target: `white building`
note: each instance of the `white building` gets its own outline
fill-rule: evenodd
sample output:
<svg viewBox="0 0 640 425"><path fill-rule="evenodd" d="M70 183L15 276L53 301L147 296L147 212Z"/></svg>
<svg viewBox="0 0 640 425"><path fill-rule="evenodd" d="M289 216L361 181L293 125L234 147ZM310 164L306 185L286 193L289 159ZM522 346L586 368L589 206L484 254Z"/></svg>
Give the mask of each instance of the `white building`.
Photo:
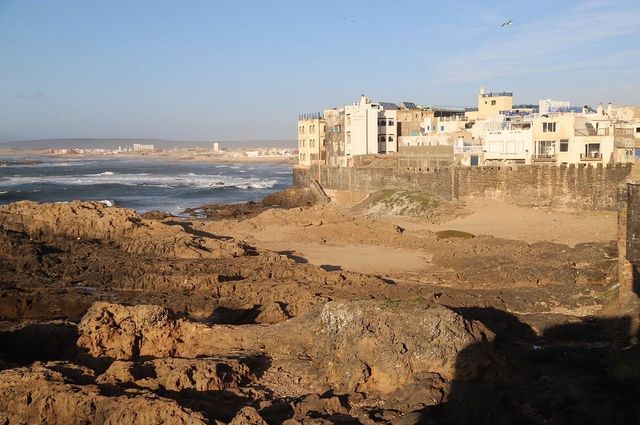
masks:
<svg viewBox="0 0 640 425"><path fill-rule="evenodd" d="M378 153L388 153L397 152L398 141L397 128L397 105L383 103L380 105L384 108L379 112L378 121ZM386 107L390 109L384 109Z"/></svg>
<svg viewBox="0 0 640 425"><path fill-rule="evenodd" d="M361 155L397 152L397 105L390 103L373 103L370 98L363 95L359 101L344 107L345 141L345 154L348 162L351 157Z"/></svg>
<svg viewBox="0 0 640 425"><path fill-rule="evenodd" d="M509 121L504 120L500 121L495 120L493 121L486 121L480 124L484 129L481 139L483 146L485 164L497 163L503 163L526 164L531 163L531 158L533 150L533 143L531 122L527 120Z"/></svg>
<svg viewBox="0 0 640 425"><path fill-rule="evenodd" d="M345 154L347 158L358 155L375 154L379 153L378 146L378 118L380 110L380 105L376 103L372 103L371 99L363 95L360 100L352 105L345 105Z"/></svg>
<svg viewBox="0 0 640 425"><path fill-rule="evenodd" d="M140 151L154 151L155 147L153 144L133 144L133 151L139 152Z"/></svg>

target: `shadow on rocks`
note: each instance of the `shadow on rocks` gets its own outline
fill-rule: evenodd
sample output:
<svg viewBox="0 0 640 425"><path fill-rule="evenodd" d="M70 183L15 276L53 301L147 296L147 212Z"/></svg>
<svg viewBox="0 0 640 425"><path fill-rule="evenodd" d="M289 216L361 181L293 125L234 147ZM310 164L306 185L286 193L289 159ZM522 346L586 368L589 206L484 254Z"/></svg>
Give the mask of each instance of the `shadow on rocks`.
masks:
<svg viewBox="0 0 640 425"><path fill-rule="evenodd" d="M640 347L630 345L631 316L601 319L586 319L578 323L551 327L538 337L528 325L509 313L491 308L457 308L457 312L469 319L478 320L497 334L493 345L496 361L482 376L471 381L457 374L445 403L423 409L418 423L433 424L588 424L638 424L640 409L638 398L640 387ZM460 353L456 361L456 370L467 370L466 364L476 358L475 351L480 348L473 344Z"/></svg>

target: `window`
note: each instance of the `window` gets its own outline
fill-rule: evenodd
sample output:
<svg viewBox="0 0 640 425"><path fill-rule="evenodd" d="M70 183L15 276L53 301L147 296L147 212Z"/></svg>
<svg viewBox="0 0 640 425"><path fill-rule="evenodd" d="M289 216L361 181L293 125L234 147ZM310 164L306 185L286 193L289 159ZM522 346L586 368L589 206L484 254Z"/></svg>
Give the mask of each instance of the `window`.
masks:
<svg viewBox="0 0 640 425"><path fill-rule="evenodd" d="M337 125L333 126L333 132L336 133L340 133L341 131L341 127L340 125Z"/></svg>
<svg viewBox="0 0 640 425"><path fill-rule="evenodd" d="M492 106L495 106L496 104L496 100L492 100L491 103Z"/></svg>
<svg viewBox="0 0 640 425"><path fill-rule="evenodd" d="M378 126L382 126L380 127L386 126L386 120L384 119L378 119Z"/></svg>
<svg viewBox="0 0 640 425"><path fill-rule="evenodd" d="M535 145L535 153L538 157L545 158L551 158L555 156L556 152L556 142L553 140L543 140L541 141L537 141Z"/></svg>
<svg viewBox="0 0 640 425"><path fill-rule="evenodd" d="M351 143L351 133L347 133L346 136L346 143L349 144Z"/></svg>
<svg viewBox="0 0 640 425"><path fill-rule="evenodd" d="M388 142L392 142L394 141L394 137L391 135L389 135L388 138Z"/></svg>
<svg viewBox="0 0 640 425"><path fill-rule="evenodd" d="M568 152L569 142L569 140L567 139L561 139L560 142L560 152Z"/></svg>
<svg viewBox="0 0 640 425"><path fill-rule="evenodd" d="M640 134L640 127L637 127L636 130L636 134Z"/></svg>
<svg viewBox="0 0 640 425"><path fill-rule="evenodd" d="M440 131L443 132L444 132L445 128L445 126L443 125L440 126Z"/></svg>
<svg viewBox="0 0 640 425"><path fill-rule="evenodd" d="M390 126L394 126L394 119L390 118L388 122L389 127Z"/></svg>
<svg viewBox="0 0 640 425"><path fill-rule="evenodd" d="M543 123L543 132L556 132L556 123L554 122L547 122Z"/></svg>
<svg viewBox="0 0 640 425"><path fill-rule="evenodd" d="M380 135L379 138L379 142L383 143L384 141L385 143L385 137L384 135Z"/></svg>

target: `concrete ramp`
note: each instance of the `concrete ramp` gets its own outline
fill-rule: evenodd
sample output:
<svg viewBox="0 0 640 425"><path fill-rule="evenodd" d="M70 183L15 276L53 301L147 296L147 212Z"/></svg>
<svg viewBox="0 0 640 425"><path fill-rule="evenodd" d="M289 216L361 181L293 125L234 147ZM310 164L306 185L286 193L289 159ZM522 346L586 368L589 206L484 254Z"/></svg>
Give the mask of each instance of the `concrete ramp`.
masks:
<svg viewBox="0 0 640 425"><path fill-rule="evenodd" d="M329 203L332 199L326 194L324 190L320 184L317 180L313 179L310 184L310 188L311 192L318 203Z"/></svg>

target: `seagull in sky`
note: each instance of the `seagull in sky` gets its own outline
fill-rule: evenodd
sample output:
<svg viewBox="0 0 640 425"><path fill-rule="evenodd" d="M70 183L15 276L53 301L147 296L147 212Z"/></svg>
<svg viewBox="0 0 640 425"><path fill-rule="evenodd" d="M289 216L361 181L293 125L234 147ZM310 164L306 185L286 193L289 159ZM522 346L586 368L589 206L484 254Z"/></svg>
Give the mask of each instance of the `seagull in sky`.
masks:
<svg viewBox="0 0 640 425"><path fill-rule="evenodd" d="M509 20L501 24L501 27L505 27L513 25L512 24L512 20Z"/></svg>

